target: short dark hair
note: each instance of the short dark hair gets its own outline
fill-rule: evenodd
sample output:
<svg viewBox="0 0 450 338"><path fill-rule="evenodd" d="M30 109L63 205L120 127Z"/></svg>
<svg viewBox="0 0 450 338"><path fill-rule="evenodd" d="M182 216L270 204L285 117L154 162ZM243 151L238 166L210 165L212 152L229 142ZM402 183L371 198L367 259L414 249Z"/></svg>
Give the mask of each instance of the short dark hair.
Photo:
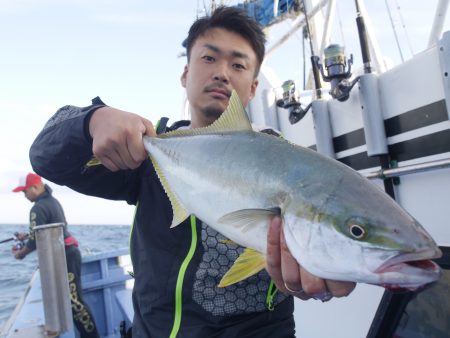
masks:
<svg viewBox="0 0 450 338"><path fill-rule="evenodd" d="M255 20L248 16L246 12L240 8L220 6L209 16L207 16L197 19L191 26L186 40L187 58L189 63L192 48L195 42L199 37L204 35L209 30L215 28L222 28L228 31L236 33L243 37L247 41L249 42L256 55L258 61L255 72L255 78L258 73L265 54L265 35L260 26Z"/></svg>

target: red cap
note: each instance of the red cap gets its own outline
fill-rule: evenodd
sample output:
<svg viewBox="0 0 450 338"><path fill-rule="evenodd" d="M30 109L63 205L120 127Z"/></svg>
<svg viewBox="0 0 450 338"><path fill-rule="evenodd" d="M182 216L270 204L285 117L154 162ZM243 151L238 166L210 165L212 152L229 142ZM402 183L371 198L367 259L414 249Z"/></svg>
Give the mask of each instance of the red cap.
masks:
<svg viewBox="0 0 450 338"><path fill-rule="evenodd" d="M29 188L29 187L40 184L42 183L42 179L39 175L32 173L28 173L25 177L21 177L19 181L19 186L12 190L14 192L19 192Z"/></svg>

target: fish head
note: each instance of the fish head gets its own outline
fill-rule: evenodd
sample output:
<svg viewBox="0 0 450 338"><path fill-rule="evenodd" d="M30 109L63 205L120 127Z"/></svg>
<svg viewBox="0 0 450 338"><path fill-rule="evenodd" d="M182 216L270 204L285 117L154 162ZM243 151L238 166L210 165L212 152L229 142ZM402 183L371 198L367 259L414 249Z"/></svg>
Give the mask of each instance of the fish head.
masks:
<svg viewBox="0 0 450 338"><path fill-rule="evenodd" d="M336 280L361 282L379 285L394 289L399 288L413 290L437 280L440 275L440 267L430 259L441 257L442 253L433 239L419 223L383 191L363 177L353 175L352 181L343 178L337 186L319 201L315 201L315 205L308 205L306 214L304 203L299 205L294 202L285 211L283 228L287 244L292 254L305 269L319 277Z"/></svg>

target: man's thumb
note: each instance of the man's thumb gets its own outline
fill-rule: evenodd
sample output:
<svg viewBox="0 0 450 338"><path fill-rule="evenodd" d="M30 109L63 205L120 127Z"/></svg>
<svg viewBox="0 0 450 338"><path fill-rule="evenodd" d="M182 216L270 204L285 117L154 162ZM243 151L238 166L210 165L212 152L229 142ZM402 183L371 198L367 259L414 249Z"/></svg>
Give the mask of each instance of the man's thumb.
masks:
<svg viewBox="0 0 450 338"><path fill-rule="evenodd" d="M151 137L155 137L156 136L156 132L154 127L151 121L144 118L142 118L142 122L145 128L145 130L144 134Z"/></svg>

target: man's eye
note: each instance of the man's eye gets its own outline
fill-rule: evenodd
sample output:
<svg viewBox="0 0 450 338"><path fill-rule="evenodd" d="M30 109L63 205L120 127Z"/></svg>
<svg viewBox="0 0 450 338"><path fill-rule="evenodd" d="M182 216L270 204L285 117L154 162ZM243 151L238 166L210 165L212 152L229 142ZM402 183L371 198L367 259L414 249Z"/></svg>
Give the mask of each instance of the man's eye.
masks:
<svg viewBox="0 0 450 338"><path fill-rule="evenodd" d="M215 59L211 56L205 55L207 56L203 56L202 59L210 62L214 61Z"/></svg>
<svg viewBox="0 0 450 338"><path fill-rule="evenodd" d="M240 64L234 64L233 67L239 70L244 70L246 69L244 65Z"/></svg>

